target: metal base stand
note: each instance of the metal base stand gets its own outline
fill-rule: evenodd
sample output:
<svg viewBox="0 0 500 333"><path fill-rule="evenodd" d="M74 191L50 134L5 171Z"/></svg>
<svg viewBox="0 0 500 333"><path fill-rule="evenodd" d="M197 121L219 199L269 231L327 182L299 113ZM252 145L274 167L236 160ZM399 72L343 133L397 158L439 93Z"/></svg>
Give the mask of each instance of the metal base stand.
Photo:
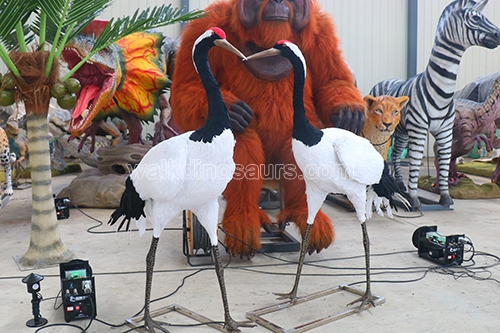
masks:
<svg viewBox="0 0 500 333"><path fill-rule="evenodd" d="M206 317L199 314L193 312L177 304L173 304L166 307L156 310L150 312L152 318L175 311L176 312L195 320L200 323L207 323L206 325L215 329L221 332L226 332L222 323L219 324L212 320ZM142 324L138 323L144 320L144 316L143 315L130 318L126 319L127 325L135 330L133 331L148 332L143 328L141 329Z"/></svg>
<svg viewBox="0 0 500 333"><path fill-rule="evenodd" d="M195 214L187 210L183 212L183 252L190 266L201 266L213 264L211 253L210 239L204 228L202 227ZM274 223L271 227L271 234L262 229L261 239L262 247L261 252L265 253L280 252L296 252L300 251L300 242L285 230L281 231ZM197 258L202 257L208 258L197 264L191 262L192 258Z"/></svg>
<svg viewBox="0 0 500 333"><path fill-rule="evenodd" d="M442 205L437 201L429 199L422 197L418 196L421 203L421 205L419 208L420 211L435 211L448 210L452 210L452 208L450 208L450 205ZM414 209L411 211L415 211Z"/></svg>
<svg viewBox="0 0 500 333"><path fill-rule="evenodd" d="M45 325L46 323L47 325L48 320L42 317L38 317L38 318L31 319L26 322L26 325L29 327L40 327Z"/></svg>
<svg viewBox="0 0 500 333"><path fill-rule="evenodd" d="M282 200L278 192L271 190L272 189L263 188L261 192L263 197L261 201L259 202L259 206L261 209L268 210L281 209L283 205Z"/></svg>
<svg viewBox="0 0 500 333"><path fill-rule="evenodd" d="M328 202L332 202L330 203L336 204L348 210L349 211L355 211L354 207L351 202L347 199L346 195L342 194L335 194L331 193L327 195L326 200Z"/></svg>
<svg viewBox="0 0 500 333"><path fill-rule="evenodd" d="M285 230L281 231L273 223L271 233L265 232L267 231L262 231L261 238L261 243L262 245L261 252L265 253L280 252L296 252L300 251L300 242L291 235Z"/></svg>
<svg viewBox="0 0 500 333"><path fill-rule="evenodd" d="M418 210L423 211L434 211L449 210L453 209L448 205L442 205L437 201L433 200L423 197L419 196L419 198L421 205ZM349 211L354 211L354 208L352 204L345 195L335 194L330 194L326 196L326 201L340 206L344 208ZM406 209L405 205L396 199L395 201L397 206ZM416 211L414 208L412 211Z"/></svg>
<svg viewBox="0 0 500 333"><path fill-rule="evenodd" d="M27 182L26 179L23 183L19 183L18 185L12 187L16 190L26 190L31 188L32 187L31 182Z"/></svg>
<svg viewBox="0 0 500 333"><path fill-rule="evenodd" d="M321 318L300 325L295 327L286 329L264 318L263 315L289 308L296 305L342 291L346 291L359 296L364 296L364 291L352 288L345 285L341 285L339 286L298 298L294 305L288 301L260 309L245 313L247 318L268 329L274 332L283 333L292 333L304 332L321 326L367 309L373 307L369 304L365 305L362 309L355 307ZM376 306L382 304L386 301L383 297L373 295Z"/></svg>
<svg viewBox="0 0 500 333"><path fill-rule="evenodd" d="M9 203L12 198L12 196L8 196L3 194L0 194L0 210L2 209Z"/></svg>

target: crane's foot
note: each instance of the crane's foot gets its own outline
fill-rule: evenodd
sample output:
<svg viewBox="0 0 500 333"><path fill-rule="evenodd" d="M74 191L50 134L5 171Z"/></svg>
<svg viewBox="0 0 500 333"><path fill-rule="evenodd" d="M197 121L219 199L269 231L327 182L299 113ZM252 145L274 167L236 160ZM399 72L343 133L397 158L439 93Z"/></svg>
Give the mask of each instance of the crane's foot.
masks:
<svg viewBox="0 0 500 333"><path fill-rule="evenodd" d="M273 294L280 297L276 298L279 300L284 300L289 299L291 304L294 305L297 300L297 292L294 290L290 291L292 292L286 293L275 293Z"/></svg>
<svg viewBox="0 0 500 333"><path fill-rule="evenodd" d="M231 318L227 319L226 319L224 327L228 332L241 332L238 327L243 327L252 328L256 326L256 324L251 321L242 321L238 322Z"/></svg>
<svg viewBox="0 0 500 333"><path fill-rule="evenodd" d="M156 329L160 330L160 331L165 333L169 333L169 331L165 328L162 326L166 326L170 324L160 321L156 321L151 318L151 316L147 315L144 318L144 326L146 330L150 333L157 333Z"/></svg>
<svg viewBox="0 0 500 333"><path fill-rule="evenodd" d="M350 306L355 304L359 302L361 303L357 309L357 311L361 311L363 308L364 307L369 304L373 306L371 307L375 307L376 306L375 299L376 301L376 297L373 296L370 291L366 291L364 295L357 299L347 304L347 306Z"/></svg>

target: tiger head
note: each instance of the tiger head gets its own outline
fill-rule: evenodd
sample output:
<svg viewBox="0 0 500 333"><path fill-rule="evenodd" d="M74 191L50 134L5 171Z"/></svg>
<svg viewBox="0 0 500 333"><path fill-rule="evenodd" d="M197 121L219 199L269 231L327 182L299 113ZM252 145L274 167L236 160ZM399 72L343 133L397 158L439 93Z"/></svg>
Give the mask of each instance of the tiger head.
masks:
<svg viewBox="0 0 500 333"><path fill-rule="evenodd" d="M365 113L365 120L363 129L361 135L370 141L376 150L386 159L391 145L391 137L395 130L401 119L401 111L409 101L409 97L405 96L399 97L394 97L386 95L375 97L368 95L363 98L367 107Z"/></svg>
<svg viewBox="0 0 500 333"><path fill-rule="evenodd" d="M363 97L367 107L365 114L365 122L363 130L367 132L379 131L383 134L389 135L393 133L396 127L399 123L401 119L401 110L405 107L409 100L409 97L405 96L399 97L393 97L388 95L384 95L376 97L369 95Z"/></svg>
<svg viewBox="0 0 500 333"><path fill-rule="evenodd" d="M20 131L19 128L18 121L13 119L9 118L6 123L5 126L5 130L8 136L13 138L17 138L17 135L18 137Z"/></svg>

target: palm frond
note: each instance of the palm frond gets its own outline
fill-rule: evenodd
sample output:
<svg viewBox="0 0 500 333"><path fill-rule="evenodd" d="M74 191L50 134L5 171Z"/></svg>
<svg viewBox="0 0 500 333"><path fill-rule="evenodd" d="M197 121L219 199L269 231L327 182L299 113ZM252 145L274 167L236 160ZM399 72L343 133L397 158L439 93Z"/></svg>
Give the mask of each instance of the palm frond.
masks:
<svg viewBox="0 0 500 333"><path fill-rule="evenodd" d="M45 23L45 41L50 44L52 44L55 36L58 30L58 26L51 20L47 19ZM35 16L32 23L31 28L32 32L36 35L40 36L41 29L40 24L41 26L41 16Z"/></svg>
<svg viewBox="0 0 500 333"><path fill-rule="evenodd" d="M171 4L159 6L155 6L152 10L149 8L140 12L136 10L132 17L128 16L115 20L111 20L106 28L98 38L94 45L93 50L99 50L107 46L132 33L151 29L176 23L185 22L203 16L203 10L194 10L182 15L182 9L177 8L173 8Z"/></svg>
<svg viewBox="0 0 500 333"><path fill-rule="evenodd" d="M163 5L159 7L155 6L152 10L149 8L142 11L136 10L132 17L128 16L115 20L114 18L110 19L108 23L95 42L91 52L68 72L62 79L63 82L72 75L78 68L95 54L126 36L130 34L176 23L184 22L204 16L203 10L194 10L182 15L183 9L174 8L170 5Z"/></svg>
<svg viewBox="0 0 500 333"><path fill-rule="evenodd" d="M38 0L42 9L47 13L47 23L46 40L50 43L54 43L54 39L70 40L75 36L89 23L99 15L106 8L112 3L112 0L95 0L91 1L79 0ZM40 20L35 20L34 25L35 32L40 30Z"/></svg>
<svg viewBox="0 0 500 333"><path fill-rule="evenodd" d="M2 41L9 36L11 36L14 31L16 26L20 20L24 24L27 20L33 11L35 11L38 5L38 0L24 0L20 1L8 0L0 0L0 41Z"/></svg>
<svg viewBox="0 0 500 333"><path fill-rule="evenodd" d="M52 40L52 45L46 67L44 72L47 77L50 73L54 56L58 57L61 53L64 47L66 42L70 39L72 34L76 35L81 29L103 11L113 0L96 0L92 1L78 0L38 0L42 10L46 15L47 21L52 22L57 28L55 35L51 36L45 36L47 40Z"/></svg>
<svg viewBox="0 0 500 333"><path fill-rule="evenodd" d="M8 51L19 49L19 45L20 41L18 39L15 31L12 31L12 32L4 37L2 41ZM24 36L24 41L27 46L35 40L35 36L33 32L31 30L31 26L28 24L23 24L23 29L22 29Z"/></svg>

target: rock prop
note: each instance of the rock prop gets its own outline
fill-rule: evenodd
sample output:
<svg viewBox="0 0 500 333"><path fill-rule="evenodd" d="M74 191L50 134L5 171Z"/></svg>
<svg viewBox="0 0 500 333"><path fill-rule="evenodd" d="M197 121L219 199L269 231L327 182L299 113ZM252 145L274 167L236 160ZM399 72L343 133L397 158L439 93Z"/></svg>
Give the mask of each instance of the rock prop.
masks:
<svg viewBox="0 0 500 333"><path fill-rule="evenodd" d="M140 144L131 144L133 145L103 147L97 150L97 168L88 169L80 174L65 188L56 196L60 198L67 196L76 207L96 208L115 208L119 207L121 197L125 187L125 181L129 174L151 147Z"/></svg>
<svg viewBox="0 0 500 333"><path fill-rule="evenodd" d="M140 144L129 144L131 145L119 146L110 146L99 148L97 151L98 156L97 161L97 168L105 173L108 172L122 174L130 174L137 164L141 161L143 157L151 147L151 146Z"/></svg>
<svg viewBox="0 0 500 333"><path fill-rule="evenodd" d="M119 206L120 199L125 187L126 174L115 174L111 173L103 174L99 169L92 168L84 171L80 174L65 188L56 196L59 198L68 197L74 205L78 207L95 208L115 208Z"/></svg>

